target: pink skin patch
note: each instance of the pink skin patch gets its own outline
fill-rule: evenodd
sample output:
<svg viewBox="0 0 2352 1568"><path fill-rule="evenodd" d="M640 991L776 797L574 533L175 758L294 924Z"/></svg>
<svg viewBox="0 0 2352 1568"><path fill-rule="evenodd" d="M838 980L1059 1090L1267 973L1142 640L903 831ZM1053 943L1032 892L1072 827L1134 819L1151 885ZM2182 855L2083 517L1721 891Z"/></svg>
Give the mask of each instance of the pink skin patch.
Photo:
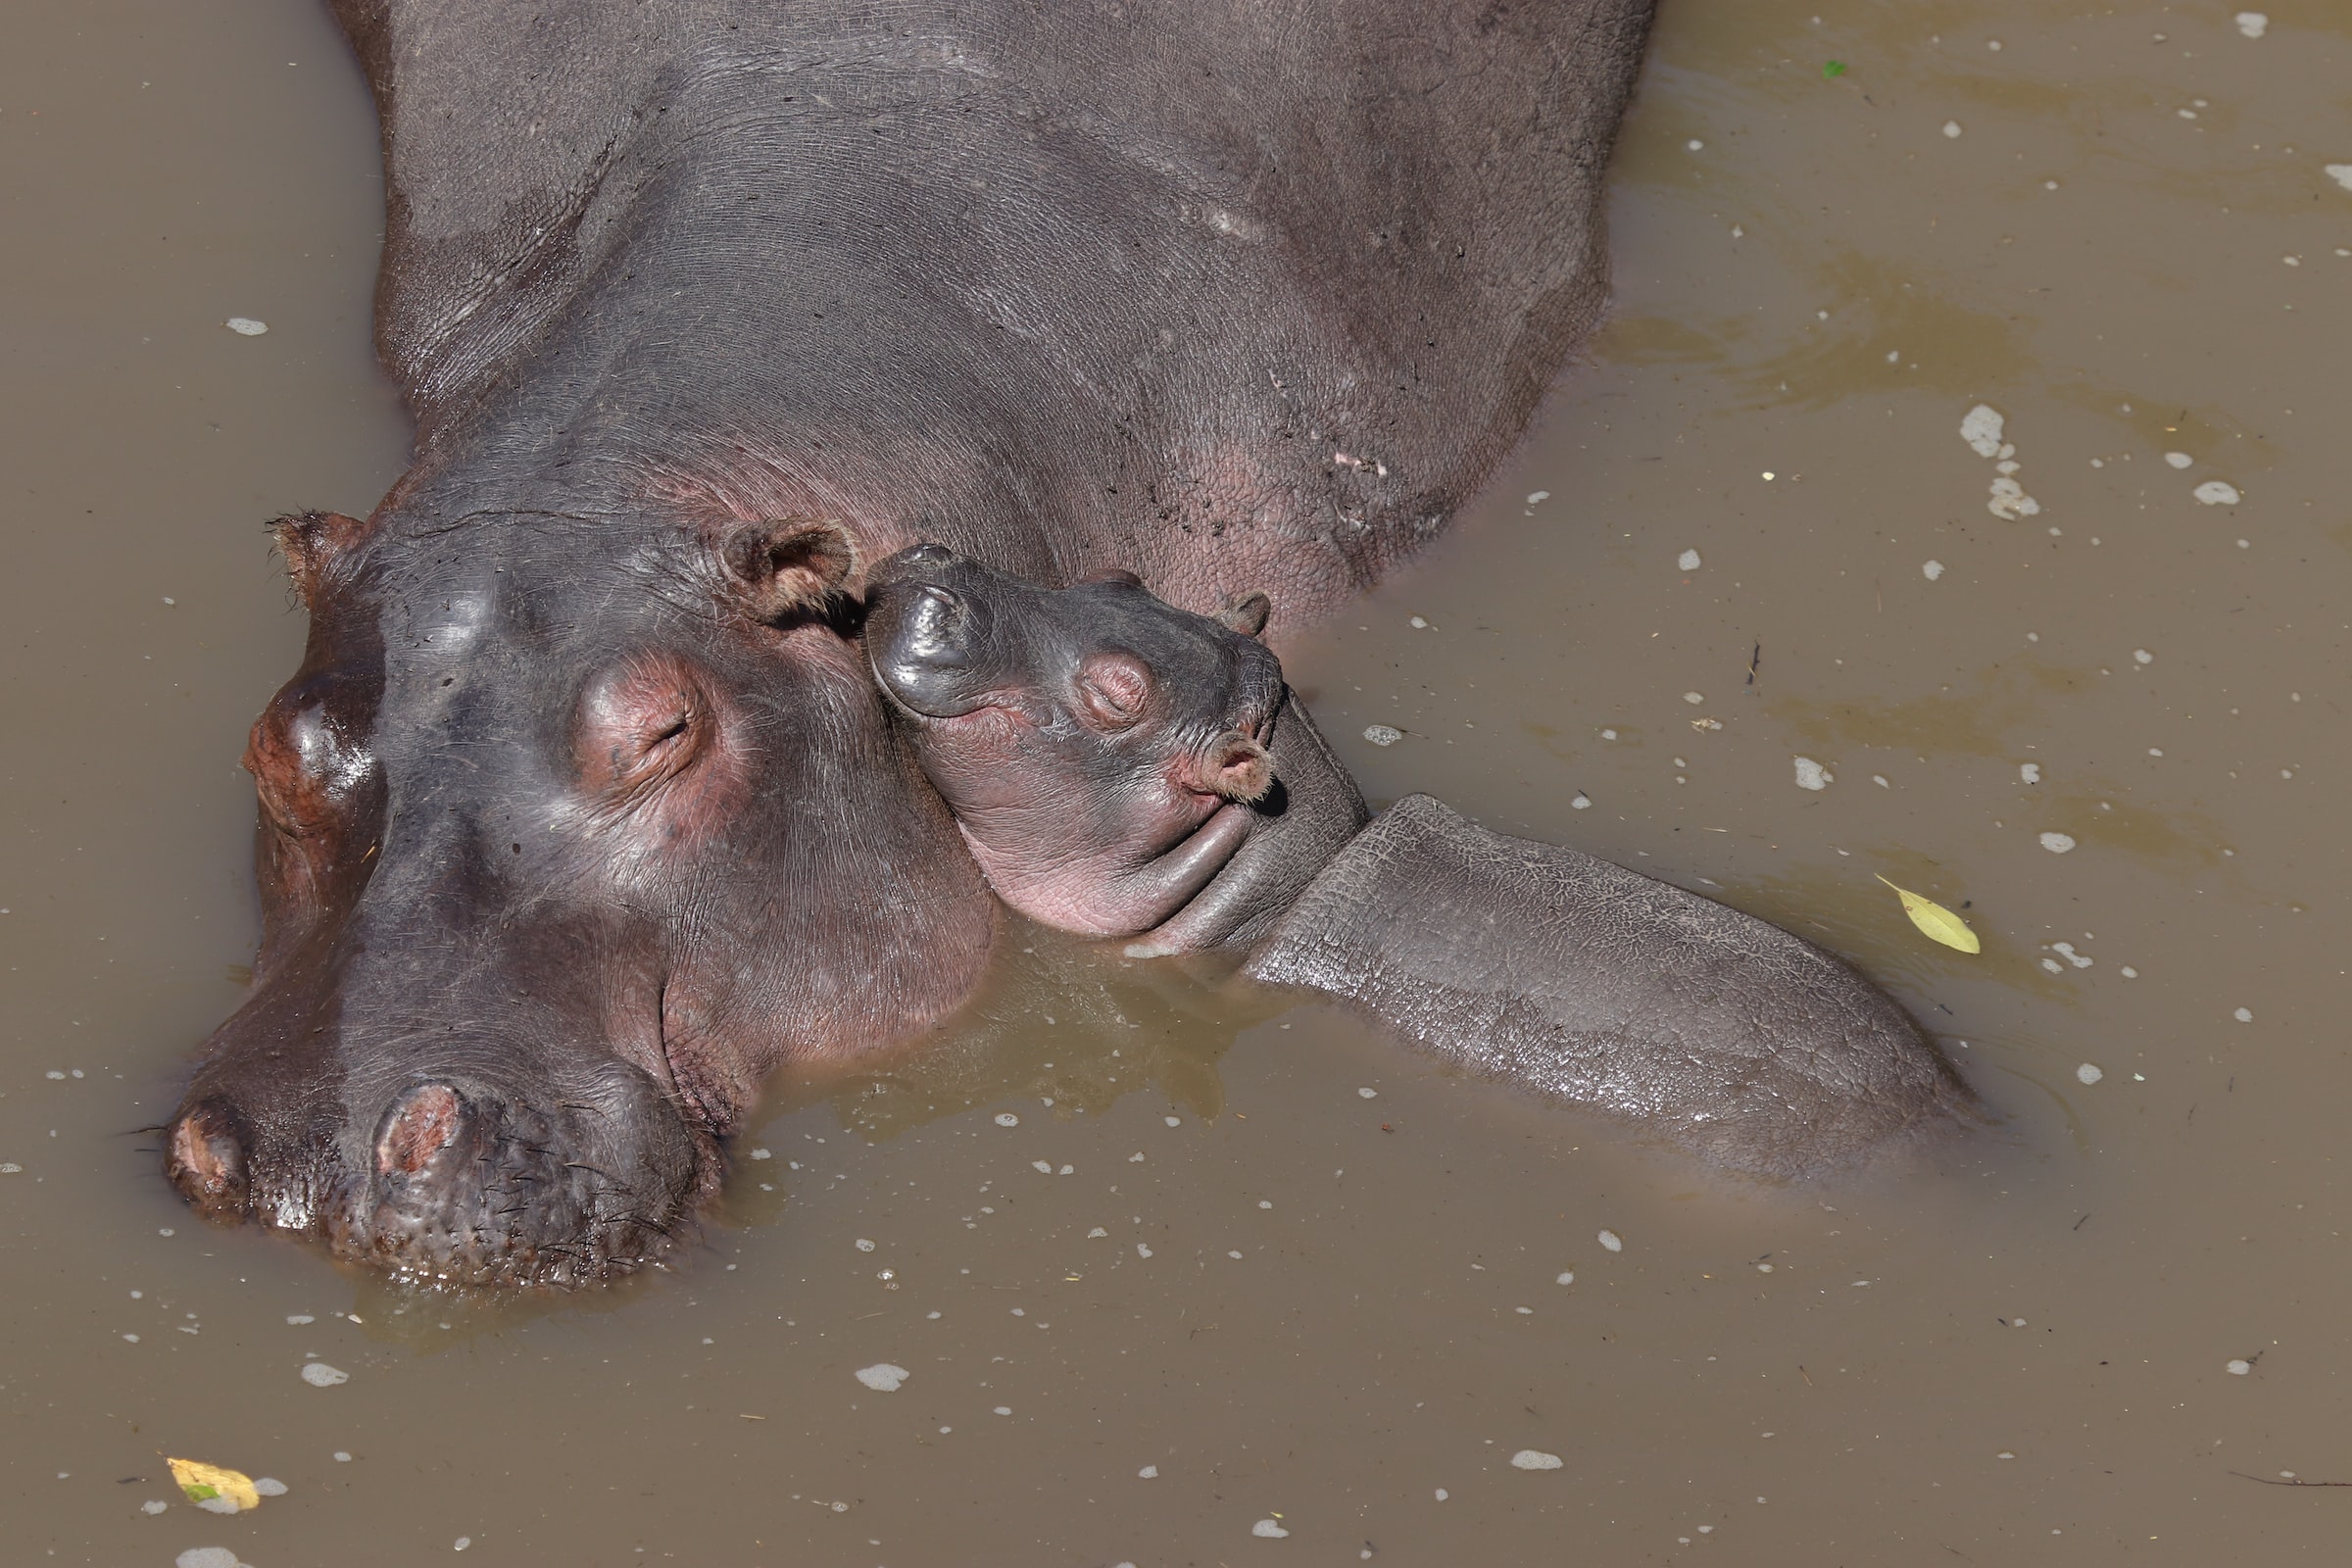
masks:
<svg viewBox="0 0 2352 1568"><path fill-rule="evenodd" d="M1216 875L1250 836L1250 818L1245 804L1220 803L1200 826L1159 857L1134 867L1105 864L1111 857L1047 862L1041 867L1036 854L1002 854L959 822L963 835L991 884L1009 906L1045 925L1096 937L1128 937L1163 924Z"/></svg>
<svg viewBox="0 0 2352 1568"><path fill-rule="evenodd" d="M1131 936L1163 923L1215 876L1250 834L1251 818L1245 802L1263 794L1272 774L1261 746L1235 731L1216 737L1206 758L1186 754L1165 760L1132 796L1112 801L1074 799L1065 760L1027 712L1008 703L927 722L933 765L956 806L958 828L999 897L1024 915L1059 929L1100 937Z"/></svg>
<svg viewBox="0 0 2352 1568"><path fill-rule="evenodd" d="M688 662L667 652L633 656L590 682L582 694L575 719L574 758L580 785L601 821L659 842L701 837L717 829L744 799L749 773L729 713Z"/></svg>
<svg viewBox="0 0 2352 1568"><path fill-rule="evenodd" d="M463 1103L455 1091L442 1084L428 1084L406 1092L392 1111L376 1142L376 1166L382 1174L412 1175L424 1168L431 1158L456 1138Z"/></svg>

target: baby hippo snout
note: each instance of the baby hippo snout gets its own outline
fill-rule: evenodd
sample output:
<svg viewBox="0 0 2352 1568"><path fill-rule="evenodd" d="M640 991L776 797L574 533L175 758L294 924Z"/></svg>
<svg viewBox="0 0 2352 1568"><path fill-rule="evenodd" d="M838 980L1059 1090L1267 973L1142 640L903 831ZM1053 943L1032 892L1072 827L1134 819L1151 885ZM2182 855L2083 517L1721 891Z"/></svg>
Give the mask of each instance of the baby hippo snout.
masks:
<svg viewBox="0 0 2352 1568"><path fill-rule="evenodd" d="M1163 923L1220 873L1254 831L1250 808L1275 789L1275 766L1264 743L1285 691L1274 656L1232 623L1181 611L1152 597L1133 575L1111 572L1056 591L1005 575L937 546L920 546L880 563L870 578L864 636L874 675L907 720L917 758L1002 899L1033 919L1092 935L1133 935ZM1263 624L1265 602L1253 596L1237 610L1252 629Z"/></svg>

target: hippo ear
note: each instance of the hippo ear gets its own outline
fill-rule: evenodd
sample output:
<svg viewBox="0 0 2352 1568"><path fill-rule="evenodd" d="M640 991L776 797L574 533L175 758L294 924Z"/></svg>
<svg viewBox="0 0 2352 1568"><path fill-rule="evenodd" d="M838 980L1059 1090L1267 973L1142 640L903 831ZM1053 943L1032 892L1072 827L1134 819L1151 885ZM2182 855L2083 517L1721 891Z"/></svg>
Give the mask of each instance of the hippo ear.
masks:
<svg viewBox="0 0 2352 1568"><path fill-rule="evenodd" d="M332 512L316 511L282 515L270 523L277 549L287 564L289 574L307 606L314 605L318 587L330 573L334 563L364 538L368 526L365 521Z"/></svg>
<svg viewBox="0 0 2352 1568"><path fill-rule="evenodd" d="M756 618L771 621L822 610L857 567L857 554L849 534L835 521L802 518L756 523L737 530L725 542L720 553L729 577L743 594Z"/></svg>
<svg viewBox="0 0 2352 1568"><path fill-rule="evenodd" d="M1262 632L1270 616L1271 607L1269 598L1261 592L1231 595L1213 618L1243 636L1255 637Z"/></svg>
<svg viewBox="0 0 2352 1568"><path fill-rule="evenodd" d="M1216 737L1202 755L1199 787L1231 800L1249 803L1263 799L1274 780L1274 767L1269 754L1259 742L1236 728Z"/></svg>

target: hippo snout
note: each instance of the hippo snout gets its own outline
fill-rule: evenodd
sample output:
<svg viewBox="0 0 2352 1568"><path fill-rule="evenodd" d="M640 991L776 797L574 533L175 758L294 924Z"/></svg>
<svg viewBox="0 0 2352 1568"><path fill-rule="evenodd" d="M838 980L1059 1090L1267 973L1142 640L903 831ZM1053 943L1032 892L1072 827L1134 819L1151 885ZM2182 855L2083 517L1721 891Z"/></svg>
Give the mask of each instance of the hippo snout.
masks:
<svg viewBox="0 0 2352 1568"><path fill-rule="evenodd" d="M371 1116L354 1111L341 1129L319 1125L305 1133L251 1119L233 1101L216 1096L190 1102L168 1129L166 1162L169 1178L207 1219L232 1224L250 1216L272 1228L320 1236L338 1257L374 1264L414 1283L438 1286L579 1286L657 1263L671 1250L717 1172L716 1149L696 1135L646 1073L612 1060L558 1094L521 1095L467 1073L418 1077L394 1089Z"/></svg>
<svg viewBox="0 0 2352 1568"><path fill-rule="evenodd" d="M346 1255L365 1255L413 1280L466 1285L530 1282L570 1286L632 1270L661 1257L699 1192L697 1148L681 1118L634 1069L615 1065L605 1083L548 1105L437 1079L411 1084L396 1095L375 1123L364 1184L335 1218L350 1229L335 1249Z"/></svg>

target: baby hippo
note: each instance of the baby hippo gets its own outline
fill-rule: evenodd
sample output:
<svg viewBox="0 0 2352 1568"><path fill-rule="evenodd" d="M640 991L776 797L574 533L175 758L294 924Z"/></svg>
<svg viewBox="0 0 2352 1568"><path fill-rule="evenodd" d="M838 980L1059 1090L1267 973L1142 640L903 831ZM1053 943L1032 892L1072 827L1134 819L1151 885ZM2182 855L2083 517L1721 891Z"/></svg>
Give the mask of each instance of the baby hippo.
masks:
<svg viewBox="0 0 2352 1568"><path fill-rule="evenodd" d="M869 577L864 640L877 680L910 725L919 763L948 804L992 886L1007 905L1043 924L1098 937L1148 935L1129 952L1153 956L1253 941L1368 819L1361 798L1285 686L1277 659L1255 639L1268 613L1263 595L1242 597L1213 618L1185 612L1152 596L1132 574L1112 571L1057 591L1005 575L937 545L920 545L883 561Z"/></svg>
<svg viewBox="0 0 2352 1568"><path fill-rule="evenodd" d="M1046 924L1098 935L1145 934L1127 952L1149 956L1221 946L1246 948L1245 976L1339 998L1465 1071L1603 1111L1735 1172L1782 1179L1848 1165L1971 1113L1970 1094L1898 1004L1839 959L1764 921L1575 850L1494 834L1426 796L1408 796L1369 824L1362 801L1255 640L1266 605L1253 595L1212 619L1168 607L1124 573L1051 591L998 573L933 545L887 560L874 575L865 633L872 669L911 725L916 754L1004 902Z"/></svg>

